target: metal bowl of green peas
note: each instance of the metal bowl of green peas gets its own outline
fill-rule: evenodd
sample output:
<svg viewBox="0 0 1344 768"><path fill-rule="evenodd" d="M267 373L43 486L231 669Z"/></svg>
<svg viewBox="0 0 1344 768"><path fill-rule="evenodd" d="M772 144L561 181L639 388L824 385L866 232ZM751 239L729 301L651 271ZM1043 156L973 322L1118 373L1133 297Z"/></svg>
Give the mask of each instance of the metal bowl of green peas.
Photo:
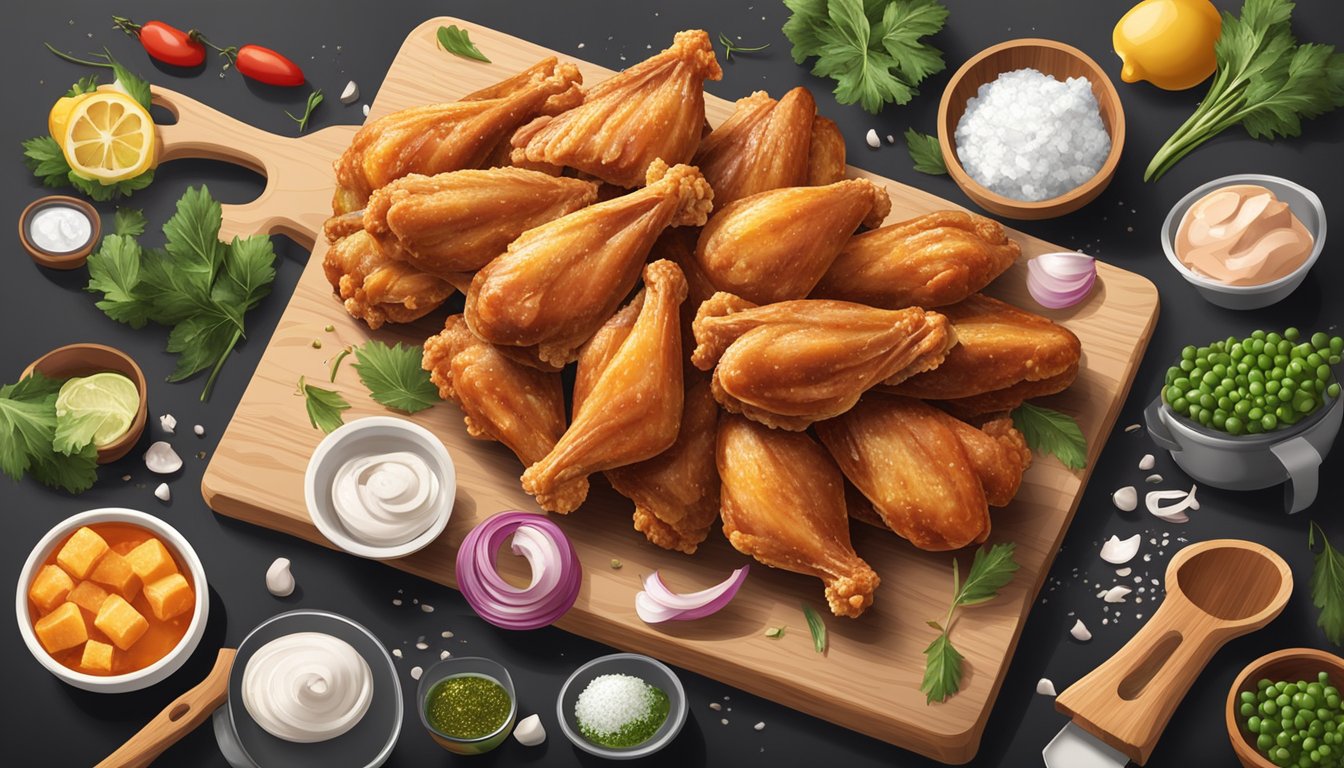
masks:
<svg viewBox="0 0 1344 768"><path fill-rule="evenodd" d="M1319 468L1339 431L1344 416L1339 385L1333 370L1344 353L1344 339L1319 332L1305 339L1294 327L1281 333L1258 331L1243 339L1232 337L1200 347L1183 348L1179 362L1168 370L1162 391L1144 411L1149 434L1189 476L1201 483L1229 490L1255 490L1285 483L1285 507L1290 514L1308 508L1317 497Z"/></svg>
<svg viewBox="0 0 1344 768"><path fill-rule="evenodd" d="M1274 768L1278 766L1300 766L1324 768L1344 765L1344 706L1338 686L1344 683L1344 659L1324 651L1308 648L1291 648L1271 653L1252 662L1240 672L1229 691L1226 708L1226 725L1233 749L1244 768Z"/></svg>

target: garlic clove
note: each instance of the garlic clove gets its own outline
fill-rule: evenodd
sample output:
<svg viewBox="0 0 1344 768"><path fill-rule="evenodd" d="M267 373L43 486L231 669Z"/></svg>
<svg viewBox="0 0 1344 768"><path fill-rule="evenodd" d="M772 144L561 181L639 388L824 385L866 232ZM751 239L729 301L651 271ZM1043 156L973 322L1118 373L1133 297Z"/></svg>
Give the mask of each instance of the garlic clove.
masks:
<svg viewBox="0 0 1344 768"><path fill-rule="evenodd" d="M1101 546L1100 556L1103 560L1114 565L1122 565L1130 561L1138 552L1141 542L1141 537L1138 533L1126 539L1122 540L1113 535Z"/></svg>
<svg viewBox="0 0 1344 768"><path fill-rule="evenodd" d="M1092 639L1092 635L1090 631L1079 618L1069 633L1077 640L1081 642L1087 642Z"/></svg>
<svg viewBox="0 0 1344 768"><path fill-rule="evenodd" d="M1138 502L1137 490L1132 486L1126 486L1113 492L1112 497L1113 504L1122 511L1133 511L1137 508Z"/></svg>
<svg viewBox="0 0 1344 768"><path fill-rule="evenodd" d="M1131 575L1132 571L1131 567L1124 567L1116 570L1116 575L1119 577L1127 577Z"/></svg>
<svg viewBox="0 0 1344 768"><path fill-rule="evenodd" d="M194 434L199 437L205 435L205 431L202 425L198 424L193 426L193 430Z"/></svg>
<svg viewBox="0 0 1344 768"><path fill-rule="evenodd" d="M288 558L280 557L275 560L267 570L265 580L268 591L276 597L286 597L292 594L296 586L296 582L291 571L291 564Z"/></svg>
<svg viewBox="0 0 1344 768"><path fill-rule="evenodd" d="M869 129L865 137L867 145L873 148L879 148L881 145L881 141L875 129Z"/></svg>
<svg viewBox="0 0 1344 768"><path fill-rule="evenodd" d="M182 461L170 444L164 441L157 441L151 444L144 455L144 462L149 470L158 474L170 474L182 468Z"/></svg>
<svg viewBox="0 0 1344 768"><path fill-rule="evenodd" d="M538 746L546 740L546 733L538 714L533 714L517 722L513 734L516 740L524 746Z"/></svg>
<svg viewBox="0 0 1344 768"><path fill-rule="evenodd" d="M1036 693L1042 695L1050 696L1052 697L1057 696L1056 690L1052 681L1047 678L1041 678L1036 685Z"/></svg>
<svg viewBox="0 0 1344 768"><path fill-rule="evenodd" d="M1107 590L1102 599L1107 603L1121 603L1126 601L1125 598L1133 591L1128 587L1118 585Z"/></svg>
<svg viewBox="0 0 1344 768"><path fill-rule="evenodd" d="M160 483L156 488L154 492L155 497L164 502L167 502L171 500L171 492L167 483Z"/></svg>
<svg viewBox="0 0 1344 768"><path fill-rule="evenodd" d="M163 431L169 434L174 434L177 421L173 415L165 413L159 417L160 424Z"/></svg>
<svg viewBox="0 0 1344 768"><path fill-rule="evenodd" d="M351 80L345 86L340 95L340 101L344 104L351 104L358 100L359 94L359 88L355 82Z"/></svg>
<svg viewBox="0 0 1344 768"><path fill-rule="evenodd" d="M1149 475L1145 478L1145 482L1152 484L1158 484L1162 483L1164 479L1162 475L1157 473Z"/></svg>
<svg viewBox="0 0 1344 768"><path fill-rule="evenodd" d="M364 104L362 107L362 112L365 117L369 116L370 108L368 104Z"/></svg>
<svg viewBox="0 0 1344 768"><path fill-rule="evenodd" d="M1138 465L1138 468L1143 471L1148 471L1154 468L1155 464L1155 457L1151 454L1145 454L1140 461Z"/></svg>

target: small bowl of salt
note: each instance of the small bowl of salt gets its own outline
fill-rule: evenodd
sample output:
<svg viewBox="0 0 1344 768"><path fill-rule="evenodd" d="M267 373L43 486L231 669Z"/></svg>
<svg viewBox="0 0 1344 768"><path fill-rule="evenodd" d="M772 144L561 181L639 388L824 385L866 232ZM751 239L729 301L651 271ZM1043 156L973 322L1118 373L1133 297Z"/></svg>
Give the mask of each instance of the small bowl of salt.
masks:
<svg viewBox="0 0 1344 768"><path fill-rule="evenodd" d="M1095 199L1109 185L1118 163L1125 139L1125 119L1118 93L1105 72L1091 57L1071 45L1044 39L1020 39L1000 43L973 56L950 78L939 106L938 137L949 173L968 198L986 210L1011 219L1030 220L1053 218L1076 210Z"/></svg>
<svg viewBox="0 0 1344 768"><path fill-rule="evenodd" d="M594 659L579 667L564 683L557 699L557 717L563 733L576 748L599 757L618 760L642 758L661 750L677 737L688 716L688 707L684 688L673 670L651 657L629 653L618 653Z"/></svg>
<svg viewBox="0 0 1344 768"><path fill-rule="evenodd" d="M101 228L100 218L95 208L87 201L68 196L54 195L40 198L27 206L20 215L18 228L21 243L36 263L42 266L59 270L72 270L83 266L98 240Z"/></svg>

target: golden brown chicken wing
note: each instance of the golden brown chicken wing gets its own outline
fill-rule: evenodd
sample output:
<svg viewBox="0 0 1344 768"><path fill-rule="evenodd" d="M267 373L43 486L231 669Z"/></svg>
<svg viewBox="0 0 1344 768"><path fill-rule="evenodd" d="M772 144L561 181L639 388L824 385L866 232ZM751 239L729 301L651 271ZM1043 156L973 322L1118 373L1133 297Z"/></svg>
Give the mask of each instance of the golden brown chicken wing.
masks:
<svg viewBox="0 0 1344 768"><path fill-rule="evenodd" d="M1077 377L1082 348L1077 337L1066 328L1047 319L986 296L977 294L957 304L939 310L951 320L959 342L939 368L883 389L899 394L922 399L940 401L939 405L960 416L967 417L1014 409L1026 399L1062 391Z"/></svg>
<svg viewBox="0 0 1344 768"><path fill-rule="evenodd" d="M759 307L728 293L719 293L702 305L693 326L697 346L691 359L700 370L713 370L713 394L725 409L772 427L795 431L806 429L811 423L845 413L871 387L882 382L894 382L937 366L957 342L947 317L916 308L888 310L832 300L794 300Z"/></svg>
<svg viewBox="0 0 1344 768"><path fill-rule="evenodd" d="M703 272L716 287L760 304L805 298L818 282L861 222L876 227L890 211L890 201L885 189L868 180L854 179L820 187L794 187L775 189L746 197L716 211L702 231L696 247L696 258Z"/></svg>
<svg viewBox="0 0 1344 768"><path fill-rule="evenodd" d="M712 204L712 189L695 168L683 165L669 168L658 160L650 168L648 186L617 199L587 207L526 232L509 246L507 251L476 273L466 298L465 314L472 331L494 344L522 347L536 346L540 360L558 366L574 360L578 350L614 312L636 284L645 258L657 238L667 226L702 225Z"/></svg>
<svg viewBox="0 0 1344 768"><path fill-rule="evenodd" d="M870 502L883 524L921 549L938 551L956 549L985 539L990 529L989 505L1002 506L1011 500L1032 458L1024 440L1007 419L990 423L983 432L934 407L913 399L872 395L841 416L815 425L818 436L846 476Z"/></svg>
<svg viewBox="0 0 1344 768"><path fill-rule="evenodd" d="M852 548L842 475L823 447L806 434L773 430L730 413L719 419L716 459L721 482L723 530L733 547L767 565L820 578L825 585L825 595L831 610L836 616L859 617L871 603L880 578Z"/></svg>
<svg viewBox="0 0 1344 768"><path fill-rule="evenodd" d="M845 141L837 125L827 118L817 116L814 120L809 155L809 167L807 185L812 186L821 186L835 183L844 179L847 173Z"/></svg>
<svg viewBox="0 0 1344 768"><path fill-rule="evenodd" d="M421 272L408 264L385 255L369 235L361 230L336 241L327 248L323 263L324 271L329 281L351 315L366 322L371 329L377 329L387 322L396 323L412 322L434 310L456 291L452 284L438 277Z"/></svg>
<svg viewBox="0 0 1344 768"><path fill-rule="evenodd" d="M997 222L975 214L949 210L932 213L855 236L845 246L813 291L813 297L841 299L893 309L910 306L933 308L959 302L983 288L1014 263L1020 253L1019 245L1007 237L1004 227Z"/></svg>
<svg viewBox="0 0 1344 768"><path fill-rule="evenodd" d="M659 158L670 165L690 162L699 143L704 118L703 80L718 80L723 76L707 33L701 29L679 32L670 48L590 88L582 105L556 116L539 118L514 136L514 161L542 162L570 167L616 185L629 188L645 183L647 169Z"/></svg>
<svg viewBox="0 0 1344 768"><path fill-rule="evenodd" d="M573 64L558 64L552 57L505 81L456 102L418 106L387 115L364 125L335 164L337 186L332 205L337 215L362 209L373 190L413 172L428 175L477 167L485 161L497 143L509 137L519 126L543 112L578 103L582 98L578 87L583 79Z"/></svg>
<svg viewBox="0 0 1344 768"><path fill-rule="evenodd" d="M716 205L720 209L741 198L777 188L807 185L812 131L816 109L813 97L805 87L795 87L777 101L761 90L736 102L736 111L701 142L693 162L702 172L714 188Z"/></svg>
<svg viewBox="0 0 1344 768"><path fill-rule="evenodd" d="M596 199L596 184L575 179L553 177L539 172L514 168L496 168L488 170L465 170L429 176L413 174L386 184L373 193L364 211L363 226L385 252L431 274L444 275L478 270L505 250L522 232L589 205Z"/></svg>
<svg viewBox="0 0 1344 768"><path fill-rule="evenodd" d="M523 473L523 489L536 496L553 493L558 486L603 470L643 461L664 452L675 442L682 418L683 399L681 349L677 307L685 299L686 283L679 269L669 261L658 261L644 268L644 288L633 302L637 310L617 314L608 333L615 337L624 336L617 345L600 333L580 357L572 423L552 450Z"/></svg>
<svg viewBox="0 0 1344 768"><path fill-rule="evenodd" d="M422 365L439 389L440 396L453 401L463 412L468 434L475 438L502 442L527 466L547 455L566 429L565 410L561 379L559 373L546 373L517 363L501 354L498 349L474 336L467 327L461 314L446 319L444 330L424 342ZM577 478L556 486L551 492L538 495L537 502L544 510L562 513L572 511L587 497L588 485L587 478Z"/></svg>

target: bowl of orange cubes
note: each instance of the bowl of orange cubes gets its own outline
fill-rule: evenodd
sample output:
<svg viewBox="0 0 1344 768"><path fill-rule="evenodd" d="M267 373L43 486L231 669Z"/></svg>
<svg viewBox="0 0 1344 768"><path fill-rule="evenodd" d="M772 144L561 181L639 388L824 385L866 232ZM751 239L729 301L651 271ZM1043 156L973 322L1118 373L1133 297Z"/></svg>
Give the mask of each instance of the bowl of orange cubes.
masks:
<svg viewBox="0 0 1344 768"><path fill-rule="evenodd" d="M158 518L129 508L102 508L79 513L58 524L38 542L23 567L16 592L16 613L21 635L35 659L65 683L94 692L117 693L142 689L162 680L181 667L199 643L207 621L209 600L204 567L183 535Z"/></svg>

